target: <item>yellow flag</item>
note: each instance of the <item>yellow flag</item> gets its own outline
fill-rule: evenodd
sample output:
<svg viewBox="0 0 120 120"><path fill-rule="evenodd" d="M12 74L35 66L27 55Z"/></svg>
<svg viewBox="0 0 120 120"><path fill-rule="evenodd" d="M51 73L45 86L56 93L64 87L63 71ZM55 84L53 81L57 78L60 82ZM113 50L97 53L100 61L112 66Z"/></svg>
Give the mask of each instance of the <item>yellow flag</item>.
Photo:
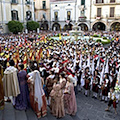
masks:
<svg viewBox="0 0 120 120"><path fill-rule="evenodd" d="M61 40L61 33L59 33L59 40Z"/></svg>

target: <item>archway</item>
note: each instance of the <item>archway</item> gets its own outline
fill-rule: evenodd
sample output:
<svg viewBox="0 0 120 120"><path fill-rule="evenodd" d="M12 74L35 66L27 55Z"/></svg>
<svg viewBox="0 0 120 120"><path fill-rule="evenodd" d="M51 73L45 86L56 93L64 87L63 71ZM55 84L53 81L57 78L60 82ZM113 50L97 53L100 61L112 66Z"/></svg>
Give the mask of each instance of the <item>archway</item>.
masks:
<svg viewBox="0 0 120 120"><path fill-rule="evenodd" d="M88 27L85 23L81 23L77 26L80 26L82 31L88 31Z"/></svg>
<svg viewBox="0 0 120 120"><path fill-rule="evenodd" d="M67 30L72 30L72 26L73 26L71 23L67 24L69 25L65 24L64 28L65 32Z"/></svg>
<svg viewBox="0 0 120 120"><path fill-rule="evenodd" d="M49 28L48 23L47 21L46 21L42 23L40 27L41 30L48 30L48 26Z"/></svg>
<svg viewBox="0 0 120 120"><path fill-rule="evenodd" d="M57 31L61 30L60 29L60 24L58 23L54 23L52 26L52 30Z"/></svg>
<svg viewBox="0 0 120 120"><path fill-rule="evenodd" d="M120 31L120 22L116 22L114 23L110 26L110 30L113 31Z"/></svg>
<svg viewBox="0 0 120 120"><path fill-rule="evenodd" d="M93 25L92 30L96 31L101 30L99 31L104 31L106 28L105 24L101 22L97 22Z"/></svg>

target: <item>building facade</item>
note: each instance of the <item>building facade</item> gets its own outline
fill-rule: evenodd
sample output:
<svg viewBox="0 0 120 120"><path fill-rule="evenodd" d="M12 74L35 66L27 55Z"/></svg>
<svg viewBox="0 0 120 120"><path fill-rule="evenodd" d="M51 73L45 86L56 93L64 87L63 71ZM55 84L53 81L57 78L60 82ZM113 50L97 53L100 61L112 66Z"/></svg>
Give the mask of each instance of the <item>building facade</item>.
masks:
<svg viewBox="0 0 120 120"><path fill-rule="evenodd" d="M49 30L50 28L50 0L36 0L35 3L35 13L36 21L40 23L40 29L43 30Z"/></svg>
<svg viewBox="0 0 120 120"><path fill-rule="evenodd" d="M93 0L92 3L92 7L90 8L92 8L91 12L92 10L91 15L91 29L96 31L99 30L105 30L120 31L120 11L119 13L120 9L120 0Z"/></svg>
<svg viewBox="0 0 120 120"><path fill-rule="evenodd" d="M20 21L20 22L24 23L24 27L25 26L27 21L30 20L35 20L34 9L34 1L32 0L0 0L0 32L7 33L8 31L7 23L12 20Z"/></svg>
<svg viewBox="0 0 120 120"><path fill-rule="evenodd" d="M51 0L50 3L50 8L51 12L50 16L51 20L50 27L51 25L51 30L57 31L58 30L68 30L72 29L72 27L76 20L76 16L75 12L76 14L76 8L75 10L76 5L75 4L75 0Z"/></svg>
<svg viewBox="0 0 120 120"><path fill-rule="evenodd" d="M52 0L50 1L51 17L51 29L54 30L61 30L71 29L72 25L75 24L76 21L79 27L80 26L82 30L86 31L89 30L95 30L93 31L101 30L106 31L104 30L120 31L120 0Z"/></svg>

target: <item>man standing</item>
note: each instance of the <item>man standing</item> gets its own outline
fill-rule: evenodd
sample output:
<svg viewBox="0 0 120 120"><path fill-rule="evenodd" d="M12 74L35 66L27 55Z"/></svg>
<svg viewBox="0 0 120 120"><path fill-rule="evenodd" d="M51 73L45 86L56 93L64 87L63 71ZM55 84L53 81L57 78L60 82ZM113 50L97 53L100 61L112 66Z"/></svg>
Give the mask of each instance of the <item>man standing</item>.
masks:
<svg viewBox="0 0 120 120"><path fill-rule="evenodd" d="M15 64L13 60L10 60L9 62L10 66L9 67L5 69L4 74L3 81L4 91L5 97L9 97L12 96L13 98L12 102L14 106L15 104L14 97L15 97L19 94L20 94L19 84L18 81L17 74L17 70L14 66Z"/></svg>

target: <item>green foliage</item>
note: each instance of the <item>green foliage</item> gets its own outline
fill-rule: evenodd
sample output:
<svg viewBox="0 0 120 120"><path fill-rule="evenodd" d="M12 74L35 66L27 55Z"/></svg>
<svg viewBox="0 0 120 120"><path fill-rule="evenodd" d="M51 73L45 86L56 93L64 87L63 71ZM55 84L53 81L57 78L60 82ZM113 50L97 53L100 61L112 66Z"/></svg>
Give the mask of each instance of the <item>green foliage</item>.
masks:
<svg viewBox="0 0 120 120"><path fill-rule="evenodd" d="M13 33L14 34L18 34L18 32L22 32L23 28L23 24L21 22L17 21L9 21L8 23L8 27L9 31Z"/></svg>
<svg viewBox="0 0 120 120"><path fill-rule="evenodd" d="M30 31L37 30L38 27L39 29L39 23L34 21L28 21L27 24L27 29Z"/></svg>
<svg viewBox="0 0 120 120"><path fill-rule="evenodd" d="M96 42L101 42L101 39L97 39Z"/></svg>
<svg viewBox="0 0 120 120"><path fill-rule="evenodd" d="M108 44L111 42L109 39L106 39L106 41L102 41L101 39L97 39L96 42L101 42L103 45Z"/></svg>
<svg viewBox="0 0 120 120"><path fill-rule="evenodd" d="M103 37L103 39L107 39L107 37Z"/></svg>
<svg viewBox="0 0 120 120"><path fill-rule="evenodd" d="M95 35L92 36L94 37L99 37L99 36L95 34Z"/></svg>
<svg viewBox="0 0 120 120"><path fill-rule="evenodd" d="M101 42L103 45L108 44L111 42L108 38L107 41L103 41Z"/></svg>

